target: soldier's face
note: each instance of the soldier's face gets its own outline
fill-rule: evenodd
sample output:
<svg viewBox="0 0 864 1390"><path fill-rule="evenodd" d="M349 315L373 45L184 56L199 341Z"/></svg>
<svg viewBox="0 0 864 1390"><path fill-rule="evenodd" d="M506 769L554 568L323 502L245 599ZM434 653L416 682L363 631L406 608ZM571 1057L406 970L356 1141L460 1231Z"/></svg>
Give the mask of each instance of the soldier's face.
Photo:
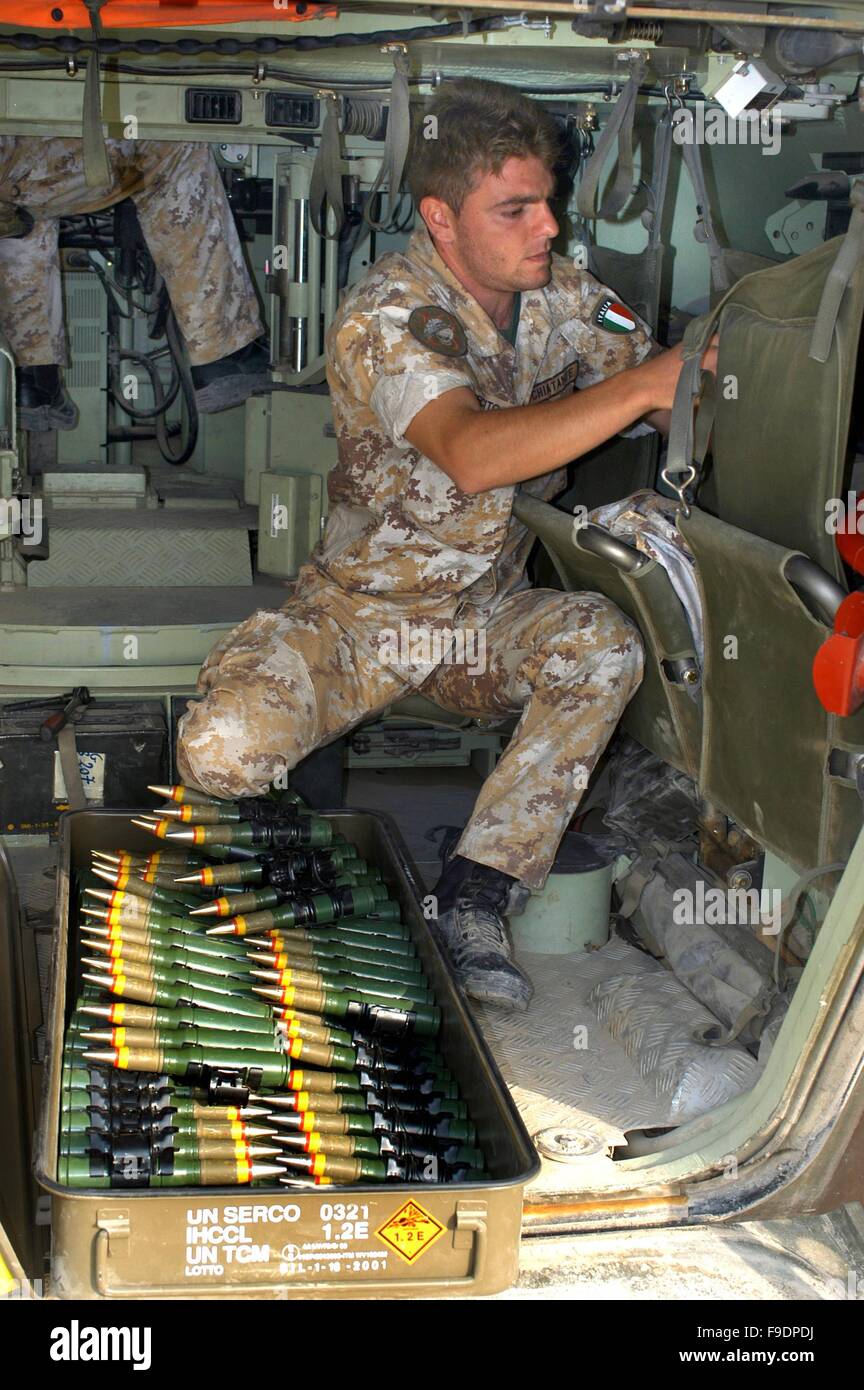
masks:
<svg viewBox="0 0 864 1390"><path fill-rule="evenodd" d="M554 177L538 157L508 158L499 174L486 173L466 197L459 215L453 218L454 250L475 279L486 288L503 291L524 291L545 286L551 277L551 245L558 231L558 224L548 205L555 189Z"/></svg>

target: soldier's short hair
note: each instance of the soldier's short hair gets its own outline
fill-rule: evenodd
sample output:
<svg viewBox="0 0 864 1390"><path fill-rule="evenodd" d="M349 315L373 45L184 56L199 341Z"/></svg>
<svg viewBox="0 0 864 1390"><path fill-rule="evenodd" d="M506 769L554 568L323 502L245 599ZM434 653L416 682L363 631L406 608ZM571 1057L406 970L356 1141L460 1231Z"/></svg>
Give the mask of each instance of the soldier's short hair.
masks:
<svg viewBox="0 0 864 1390"><path fill-rule="evenodd" d="M409 186L417 209L423 196L433 196L445 202L458 216L466 196L486 172L498 174L509 157L537 156L552 172L562 155L562 141L557 124L543 106L507 84L473 78L461 78L443 85L434 95L415 129L408 172Z"/></svg>

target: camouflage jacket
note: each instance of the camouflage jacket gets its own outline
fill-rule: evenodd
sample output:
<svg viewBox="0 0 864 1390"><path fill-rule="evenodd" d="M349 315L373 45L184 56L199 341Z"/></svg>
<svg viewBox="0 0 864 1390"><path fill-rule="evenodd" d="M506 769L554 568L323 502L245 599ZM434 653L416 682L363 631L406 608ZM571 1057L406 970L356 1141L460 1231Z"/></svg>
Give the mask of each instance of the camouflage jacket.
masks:
<svg viewBox="0 0 864 1390"><path fill-rule="evenodd" d="M550 400L639 364L654 347L647 325L589 273L553 253L551 281L542 289L523 292L515 349L500 333L489 316L443 263L422 223L413 233L404 252L385 254L345 296L326 338L327 372L338 443L338 462L328 478L330 513L323 538L297 579L297 595L322 601L349 630L413 623L482 622L506 595L528 584L524 569L533 538L511 513L516 487L504 486L473 495L464 494L440 468L408 443L403 432L422 407L455 387L468 386L484 408L505 408ZM518 485L533 495L549 500L566 486L565 467ZM430 673L423 663L410 663L402 672L415 685ZM643 423L628 434L651 429Z"/></svg>

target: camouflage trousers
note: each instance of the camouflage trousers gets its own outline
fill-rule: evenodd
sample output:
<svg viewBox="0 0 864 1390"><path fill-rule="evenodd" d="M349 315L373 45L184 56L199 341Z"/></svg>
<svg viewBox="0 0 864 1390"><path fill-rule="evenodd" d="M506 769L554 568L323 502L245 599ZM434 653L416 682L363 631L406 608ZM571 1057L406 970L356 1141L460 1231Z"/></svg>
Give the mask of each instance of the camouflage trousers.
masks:
<svg viewBox="0 0 864 1390"><path fill-rule="evenodd" d="M138 140L106 141L113 180L110 189L93 189L85 183L81 140L0 136L0 203L26 207L36 222L26 237L0 240L0 325L20 366L67 363L58 250L58 218L102 211L128 197L133 199L146 243L163 278L193 366L215 361L252 341L263 332L257 297L244 261L241 244L212 151L207 145Z"/></svg>
<svg viewBox="0 0 864 1390"><path fill-rule="evenodd" d="M442 708L482 719L520 715L516 730L492 774L486 779L458 846L459 854L508 873L536 892L543 888L563 833L577 807L590 774L643 675L643 653L638 630L609 600L599 594L525 590L506 597L485 624L484 663L440 663L419 689ZM292 601L279 611L259 611L225 637L206 659L197 683L205 698L189 706L179 725L177 763L181 778L212 794L228 797L260 793L314 749L377 715L413 688L314 602ZM470 611L461 610L460 623L468 624Z"/></svg>

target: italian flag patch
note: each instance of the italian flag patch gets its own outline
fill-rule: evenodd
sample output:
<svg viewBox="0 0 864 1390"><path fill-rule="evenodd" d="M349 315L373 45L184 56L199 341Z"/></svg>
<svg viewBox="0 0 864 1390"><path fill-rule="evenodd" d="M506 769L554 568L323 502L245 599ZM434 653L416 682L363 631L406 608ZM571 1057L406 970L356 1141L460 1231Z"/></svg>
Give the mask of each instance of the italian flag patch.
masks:
<svg viewBox="0 0 864 1390"><path fill-rule="evenodd" d="M634 331L636 327L636 320L632 312L623 305L608 297L601 301L594 319L596 325L610 332L617 334L625 334Z"/></svg>

